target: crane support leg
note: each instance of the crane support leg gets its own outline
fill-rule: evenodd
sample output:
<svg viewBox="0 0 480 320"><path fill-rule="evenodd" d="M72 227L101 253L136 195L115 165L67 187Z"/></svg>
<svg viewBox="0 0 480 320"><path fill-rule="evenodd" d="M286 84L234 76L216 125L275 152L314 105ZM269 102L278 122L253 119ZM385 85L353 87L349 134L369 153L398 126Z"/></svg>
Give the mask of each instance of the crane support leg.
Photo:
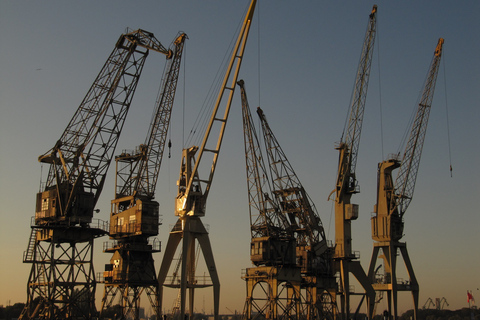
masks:
<svg viewBox="0 0 480 320"><path fill-rule="evenodd" d="M375 298L375 292L372 287L367 276L364 271L359 261L350 261L350 271L355 277L363 287L365 291L367 306L367 317L371 320L373 311Z"/></svg>
<svg viewBox="0 0 480 320"><path fill-rule="evenodd" d="M163 258L158 277L159 287L159 298L158 296L160 310L163 310L162 305L163 307L163 289L166 278L172 261L173 261L176 250L179 244L182 239L182 233L178 231L178 226L181 220L178 220L176 225L175 225L170 233Z"/></svg>
<svg viewBox="0 0 480 320"><path fill-rule="evenodd" d="M197 235L197 238L201 247L210 276L213 284L214 302L214 313L216 319L219 313L220 287L220 283L215 263L210 241L207 233Z"/></svg>
<svg viewBox="0 0 480 320"><path fill-rule="evenodd" d="M370 282L369 278L365 273L359 261L345 260L341 259L339 262L340 266L341 282L343 292L340 296L342 314L348 319L349 318L350 302L350 297L351 293L349 287L350 287L349 274L351 273L357 280L361 284L365 291L366 300L367 304L367 310L366 310L368 319L372 319L371 318L373 314L375 297L375 292Z"/></svg>
<svg viewBox="0 0 480 320"><path fill-rule="evenodd" d="M398 319L398 291L409 291L412 293L414 308L414 319L417 319L418 311L419 291L419 287L408 253L405 243L398 242L394 243L385 242L383 243L375 243L375 244L369 269L369 278L375 291L387 291L387 301L388 309L391 319ZM409 280L401 282L398 281L396 276L397 266L397 252L400 251L403 259L409 276ZM384 273L383 277L376 277L374 270L377 262L378 258L382 259L385 272Z"/></svg>
<svg viewBox="0 0 480 320"><path fill-rule="evenodd" d="M406 244L403 244L405 245L400 247L400 251L402 255L410 280L409 286L412 293L414 308L414 319L417 320L418 318L418 313L419 291L419 286L410 260L406 246Z"/></svg>
<svg viewBox="0 0 480 320"><path fill-rule="evenodd" d="M218 319L219 310L220 288L220 283L207 230L199 218L187 216L179 220L171 232L168 240L158 278L160 286L159 295L160 305L162 305L163 293L163 288L165 281L176 251L181 241L182 241L180 285L180 313L181 319L184 319L186 311L187 289L189 290L189 312L193 317L194 303L194 294L195 288L213 286L214 304L214 318ZM212 284L200 284L195 278L195 241L197 240L202 250L206 265L209 271L210 280Z"/></svg>

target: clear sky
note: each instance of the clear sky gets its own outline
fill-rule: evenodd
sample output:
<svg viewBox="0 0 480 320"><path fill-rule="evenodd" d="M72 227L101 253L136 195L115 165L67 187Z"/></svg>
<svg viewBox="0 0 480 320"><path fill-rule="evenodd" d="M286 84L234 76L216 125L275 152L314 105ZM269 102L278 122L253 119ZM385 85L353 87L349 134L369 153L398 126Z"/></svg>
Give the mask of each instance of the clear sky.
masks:
<svg viewBox="0 0 480 320"><path fill-rule="evenodd" d="M411 114L416 107L438 38L445 38L444 51L413 201L405 215L405 239L420 286L420 308L430 298L446 298L450 309L467 307L466 290L472 290L475 298L480 302L480 244L478 199L480 192L479 160L480 42L480 1L273 1L261 0L258 4L240 76L245 81L251 108L261 105L276 136L319 211L329 239L334 239L333 208L327 197L334 187L338 156L334 147L342 133L369 13L374 3L378 4L378 31L357 167L357 178L362 191L352 199L360 205L360 217L353 224L353 247L360 252L362 266L367 269L372 249L370 218L375 202L377 162L398 151ZM37 157L50 149L59 138L125 28L149 30L167 47L179 31L184 31L188 37L172 124L172 157L164 159L157 189L163 220L158 237L165 246L170 227L176 220L173 210L184 132L188 133L203 103L248 4L248 0L208 1L16 1L0 0L0 200L2 204L0 230L0 305L25 301L30 265L22 263L22 256L27 247L41 174ZM250 267L249 250L250 237L239 91L236 90L225 138L203 221L210 226L210 235L221 283L221 313L243 310L246 291L240 270ZM164 57L152 52L149 56L117 149L131 149L144 141L164 64ZM102 211L95 217L108 221L110 201L114 194L112 169L97 207ZM197 312L212 310L210 288L197 291ZM106 237L96 240L95 267L99 273L111 255L101 252ZM400 310L411 309L411 298L406 294L400 294ZM164 307L170 309L177 292L167 291ZM97 285L97 305L103 294L103 285ZM155 254L157 269L164 253ZM450 158L453 168L453 178L449 173ZM379 310L386 308L382 301Z"/></svg>

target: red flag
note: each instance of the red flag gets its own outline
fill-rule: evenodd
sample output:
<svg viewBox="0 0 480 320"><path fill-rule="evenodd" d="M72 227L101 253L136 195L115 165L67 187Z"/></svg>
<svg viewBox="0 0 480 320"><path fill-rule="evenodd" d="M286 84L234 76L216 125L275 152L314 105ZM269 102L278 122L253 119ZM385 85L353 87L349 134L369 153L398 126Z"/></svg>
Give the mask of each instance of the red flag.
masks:
<svg viewBox="0 0 480 320"><path fill-rule="evenodd" d="M473 301L475 301L472 294L470 293L472 292L467 291L467 302L469 303L471 301L475 302Z"/></svg>

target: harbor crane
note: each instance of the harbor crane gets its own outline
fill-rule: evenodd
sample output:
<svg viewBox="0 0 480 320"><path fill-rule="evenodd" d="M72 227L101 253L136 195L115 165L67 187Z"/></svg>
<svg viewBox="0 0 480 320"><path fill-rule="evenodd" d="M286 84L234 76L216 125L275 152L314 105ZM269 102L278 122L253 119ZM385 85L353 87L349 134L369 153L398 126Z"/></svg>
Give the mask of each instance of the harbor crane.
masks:
<svg viewBox="0 0 480 320"><path fill-rule="evenodd" d="M449 305L445 297L441 297L443 298L436 298L436 303L435 303L437 311L438 310L443 310L445 305L445 303L448 307Z"/></svg>
<svg viewBox="0 0 480 320"><path fill-rule="evenodd" d="M333 247L328 245L321 219L312 200L303 186L270 127L263 110L257 107L257 113L260 119L272 183L274 196L284 216L288 219L296 241L296 265L300 268L302 277L301 290L303 299L302 303L305 311L303 316L309 319L332 317L336 308L332 302L336 287L333 269ZM331 313L328 317L325 313Z"/></svg>
<svg viewBox="0 0 480 320"><path fill-rule="evenodd" d="M270 173L266 166L248 102L244 81L237 81L241 91L242 111L246 166L247 186L248 194L251 237L250 258L255 267L247 268L242 278L246 281L247 295L243 315L244 320L261 319L298 318L302 310L300 302L301 268L297 266L295 236L291 223L281 209L278 201L273 194Z"/></svg>
<svg viewBox="0 0 480 320"><path fill-rule="evenodd" d="M281 211L273 194L268 172L265 165L258 136L254 124L247 98L244 81L240 80L238 84L241 90L242 108L246 162L247 178L247 187L248 191L251 233L251 260L254 265L292 265L296 264L294 235L290 224L286 217Z"/></svg>
<svg viewBox="0 0 480 320"><path fill-rule="evenodd" d="M407 250L406 243L399 241L403 238L404 224L403 216L412 200L430 113L439 66L441 58L444 39L440 38L437 44L417 110L403 156L401 161L398 156L393 157L378 164L377 179L377 202L374 208L374 215L371 220L372 228L372 237L375 242L369 269L369 278L375 290L387 292L387 301L389 314L392 319L397 319L397 292L402 291L410 291L413 297L414 311L414 316L417 320L419 292L419 286ZM405 264L409 278L407 281L399 282L396 277L397 271L397 254L399 250ZM375 282L374 271L378 258L382 258L385 272L384 280L380 283ZM398 168L398 173L395 182L393 182L392 171Z"/></svg>
<svg viewBox="0 0 480 320"><path fill-rule="evenodd" d="M322 223L314 205L300 181L269 125L263 110L258 106L257 111L262 129L262 139L265 144L264 150L267 155L268 165L264 165L264 158L251 115L243 79L237 82L241 89L247 176L247 185L249 197L252 238L251 247L251 260L257 267L247 269L243 278L247 281L247 298L244 315L246 319L256 318L260 314L267 318L276 319L286 317L296 317L308 319L326 318L334 314L326 315L326 311L336 309L331 303L332 299L321 299L324 294L335 294L336 287L332 264L333 248L328 247ZM264 297L254 294L255 290L259 292L272 293ZM287 288L286 296L282 296L282 288Z"/></svg>
<svg viewBox="0 0 480 320"><path fill-rule="evenodd" d="M174 40L169 49L162 52L167 58L167 63L164 71L160 94L157 99L149 130L145 142L132 151L123 151L116 159L116 186L115 199L111 201L111 207L109 235L114 241L113 245L104 246L104 252L113 253L110 263L105 266L104 279L105 286L100 318L104 310L112 306L116 297L119 297L122 314L118 315L119 319L133 319L138 320L140 316L140 300L142 292L146 292L154 313L159 320L161 315L158 299L159 286L152 254L160 251L160 244L157 240L150 244L149 238L158 235L159 217L159 203L154 200L155 192L170 122L179 73L186 34L181 32Z"/></svg>
<svg viewBox="0 0 480 320"><path fill-rule="evenodd" d="M166 50L153 34L144 30L139 29L121 35L106 62L60 138L51 149L39 157L39 161L50 165L46 182L37 196L35 217L32 222L30 240L27 250L24 254L23 262L32 264L27 287L27 303L20 316L21 319L57 319L76 318L91 319L96 316L95 297L96 284L93 265L93 239L107 234L106 226L97 219L93 221L93 214L105 182L107 172L149 51L165 52Z"/></svg>
<svg viewBox="0 0 480 320"><path fill-rule="evenodd" d="M425 303L422 308L423 310L428 309L430 309L431 306L436 306L436 305L430 297L429 297Z"/></svg>
<svg viewBox="0 0 480 320"><path fill-rule="evenodd" d="M161 307L163 296L163 287L177 248L182 241L180 281L179 287L180 291L180 316L182 320L185 316L186 294L188 287L189 293L189 314L193 317L194 305L194 296L195 288L200 288L208 286L213 286L214 319L218 320L219 310L220 284L208 233L201 219L206 213L206 203L211 187L226 126L238 76L241 65L256 4L256 0L252 0L245 17L231 55L228 66L200 147L194 145L183 150L178 184L178 191L175 201L175 214L178 219L169 236L159 273L158 280L160 287L159 298ZM211 282L202 284L197 282L195 278L195 240L199 243L207 266ZM212 160L208 177L201 179L200 164L205 155L210 155ZM217 139L212 138L212 131L218 133ZM221 116L220 109L224 110Z"/></svg>
<svg viewBox="0 0 480 320"><path fill-rule="evenodd" d="M336 148L339 152L338 171L336 181L336 187L331 194L335 194L335 260L336 270L339 275L339 283L340 311L345 320L350 318L350 295L350 273L352 273L365 290L367 309L367 317L371 319L374 307L375 292L360 263L356 254L352 249L352 238L351 223L358 218L358 204L351 204L351 196L360 192L355 172L357 160L367 92L376 32L376 18L377 8L375 4L369 16L368 24L356 77L349 114L348 121L339 144Z"/></svg>

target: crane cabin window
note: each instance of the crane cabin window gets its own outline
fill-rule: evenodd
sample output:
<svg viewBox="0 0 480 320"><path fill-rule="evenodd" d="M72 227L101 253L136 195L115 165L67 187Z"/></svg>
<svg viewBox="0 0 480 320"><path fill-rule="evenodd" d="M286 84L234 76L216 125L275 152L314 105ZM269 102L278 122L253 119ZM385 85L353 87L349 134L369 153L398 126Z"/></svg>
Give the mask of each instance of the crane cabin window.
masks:
<svg viewBox="0 0 480 320"><path fill-rule="evenodd" d="M47 211L49 208L49 198L44 198L43 200L42 198L41 207L41 211Z"/></svg>

